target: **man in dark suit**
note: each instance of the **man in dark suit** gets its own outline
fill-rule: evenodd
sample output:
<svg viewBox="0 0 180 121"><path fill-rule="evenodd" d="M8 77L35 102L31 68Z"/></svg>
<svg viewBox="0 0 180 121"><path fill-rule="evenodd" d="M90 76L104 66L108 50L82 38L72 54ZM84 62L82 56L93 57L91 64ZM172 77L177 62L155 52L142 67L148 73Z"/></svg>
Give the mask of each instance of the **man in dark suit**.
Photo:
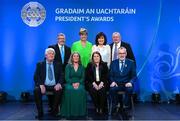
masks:
<svg viewBox="0 0 180 121"><path fill-rule="evenodd" d="M121 36L119 32L114 32L112 35L113 43L110 44L111 50L111 59L112 61L116 59L118 59L118 48L122 46L126 48L127 52L127 57L126 58L133 60L135 63L136 66L136 61L132 50L130 44L123 42Z"/></svg>
<svg viewBox="0 0 180 121"><path fill-rule="evenodd" d="M65 73L64 75L65 71L65 68L69 60L71 53L71 49L67 46L65 44L65 39L66 41L65 34L61 33L60 32L57 36L57 44L53 45L51 45L47 48L52 48L54 49L56 54L55 55L54 61L59 62L57 63L61 63L62 71L62 78L64 82L65 80ZM53 99L52 95L49 95L48 97L49 109L49 113L52 109L51 110L52 105L51 107L53 100L51 99Z"/></svg>
<svg viewBox="0 0 180 121"><path fill-rule="evenodd" d="M125 91L125 98L123 100L124 105L123 107L127 109L130 107L130 94L132 94L133 88L133 84L136 78L136 70L134 61L126 58L127 56L127 52L125 47L120 47L118 50L118 54L119 58L113 61L112 62L110 68L110 95L112 98L113 105L113 109L116 109L116 107L118 103L118 96L117 92L120 91Z"/></svg>
<svg viewBox="0 0 180 121"><path fill-rule="evenodd" d="M67 46L65 44L65 39L66 41L65 36L63 33L59 33L57 36L58 43L54 45L51 45L47 48L52 48L54 49L56 54L54 60L62 64L62 65L63 71L62 69L63 73L65 71L65 67L67 64L69 60L71 53L71 49Z"/></svg>
<svg viewBox="0 0 180 121"><path fill-rule="evenodd" d="M52 106L52 112L50 112L54 115L57 115L58 111L58 108L60 101L62 93L62 89L63 83L61 72L61 64L54 61L55 52L53 48L48 48L45 50L45 54L46 60L41 62L37 63L35 72L34 76L35 86L34 93L36 106L38 111L38 115L35 117L39 119L43 117L43 111L42 96L48 92L53 92L54 94L54 96Z"/></svg>

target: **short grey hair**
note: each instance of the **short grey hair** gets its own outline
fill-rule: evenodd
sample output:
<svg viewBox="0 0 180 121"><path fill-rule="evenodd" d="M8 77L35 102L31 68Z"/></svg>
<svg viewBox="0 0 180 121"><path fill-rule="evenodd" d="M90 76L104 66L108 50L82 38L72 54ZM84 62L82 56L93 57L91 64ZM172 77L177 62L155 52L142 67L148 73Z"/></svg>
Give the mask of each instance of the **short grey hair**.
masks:
<svg viewBox="0 0 180 121"><path fill-rule="evenodd" d="M64 33L58 33L57 37L60 36L64 36L62 37L66 38Z"/></svg>
<svg viewBox="0 0 180 121"><path fill-rule="evenodd" d="M126 54L127 53L127 49L124 47L122 46L117 49L119 50L125 50Z"/></svg>
<svg viewBox="0 0 180 121"><path fill-rule="evenodd" d="M112 36L119 35L117 36L121 37L121 34L118 32L113 32Z"/></svg>
<svg viewBox="0 0 180 121"><path fill-rule="evenodd" d="M47 48L45 51L45 56L49 51L50 53L50 51L54 53L55 56L55 50L52 48Z"/></svg>

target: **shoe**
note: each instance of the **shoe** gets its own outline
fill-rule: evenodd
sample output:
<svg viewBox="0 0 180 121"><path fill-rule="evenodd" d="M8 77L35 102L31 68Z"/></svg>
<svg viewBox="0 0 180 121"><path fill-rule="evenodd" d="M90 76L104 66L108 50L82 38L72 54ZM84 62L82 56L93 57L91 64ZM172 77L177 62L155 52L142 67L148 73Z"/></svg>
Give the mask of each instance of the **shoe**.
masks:
<svg viewBox="0 0 180 121"><path fill-rule="evenodd" d="M118 114L119 108L117 108L117 107L112 110L112 115L114 115L114 116Z"/></svg>
<svg viewBox="0 0 180 121"><path fill-rule="evenodd" d="M50 113L52 112L52 108L49 107L48 110L49 114Z"/></svg>
<svg viewBox="0 0 180 121"><path fill-rule="evenodd" d="M102 109L99 109L99 114L102 115L103 113Z"/></svg>
<svg viewBox="0 0 180 121"><path fill-rule="evenodd" d="M59 113L56 109L55 111L52 111L51 114L53 117L58 117L59 116L58 112Z"/></svg>
<svg viewBox="0 0 180 121"><path fill-rule="evenodd" d="M39 113L37 113L39 114L35 116L35 119L41 120L43 117L43 113L41 112Z"/></svg>
<svg viewBox="0 0 180 121"><path fill-rule="evenodd" d="M95 111L97 113L99 113L99 111L97 107Z"/></svg>

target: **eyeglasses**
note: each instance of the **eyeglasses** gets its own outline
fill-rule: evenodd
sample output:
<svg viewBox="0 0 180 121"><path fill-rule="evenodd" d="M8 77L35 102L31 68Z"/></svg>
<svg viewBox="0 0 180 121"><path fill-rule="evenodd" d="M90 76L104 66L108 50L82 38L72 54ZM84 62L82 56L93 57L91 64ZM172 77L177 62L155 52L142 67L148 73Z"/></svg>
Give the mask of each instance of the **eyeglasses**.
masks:
<svg viewBox="0 0 180 121"><path fill-rule="evenodd" d="M118 53L121 54L127 54L125 53Z"/></svg>
<svg viewBox="0 0 180 121"><path fill-rule="evenodd" d="M60 40L64 39L63 40L66 38L58 38L58 40L62 39Z"/></svg>

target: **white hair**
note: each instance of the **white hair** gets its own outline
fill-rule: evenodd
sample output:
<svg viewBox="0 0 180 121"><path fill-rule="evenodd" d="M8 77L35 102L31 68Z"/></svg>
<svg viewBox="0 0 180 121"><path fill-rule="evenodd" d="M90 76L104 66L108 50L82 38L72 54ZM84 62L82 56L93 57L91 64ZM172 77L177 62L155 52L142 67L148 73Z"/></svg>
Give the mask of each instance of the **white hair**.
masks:
<svg viewBox="0 0 180 121"><path fill-rule="evenodd" d="M112 36L119 35L117 36L121 37L121 34L118 32L113 32Z"/></svg>
<svg viewBox="0 0 180 121"><path fill-rule="evenodd" d="M64 36L62 37L66 38L64 33L58 33L57 37L60 36Z"/></svg>
<svg viewBox="0 0 180 121"><path fill-rule="evenodd" d="M47 48L45 51L45 55L49 53L47 52L53 52L55 56L55 50L52 48Z"/></svg>

